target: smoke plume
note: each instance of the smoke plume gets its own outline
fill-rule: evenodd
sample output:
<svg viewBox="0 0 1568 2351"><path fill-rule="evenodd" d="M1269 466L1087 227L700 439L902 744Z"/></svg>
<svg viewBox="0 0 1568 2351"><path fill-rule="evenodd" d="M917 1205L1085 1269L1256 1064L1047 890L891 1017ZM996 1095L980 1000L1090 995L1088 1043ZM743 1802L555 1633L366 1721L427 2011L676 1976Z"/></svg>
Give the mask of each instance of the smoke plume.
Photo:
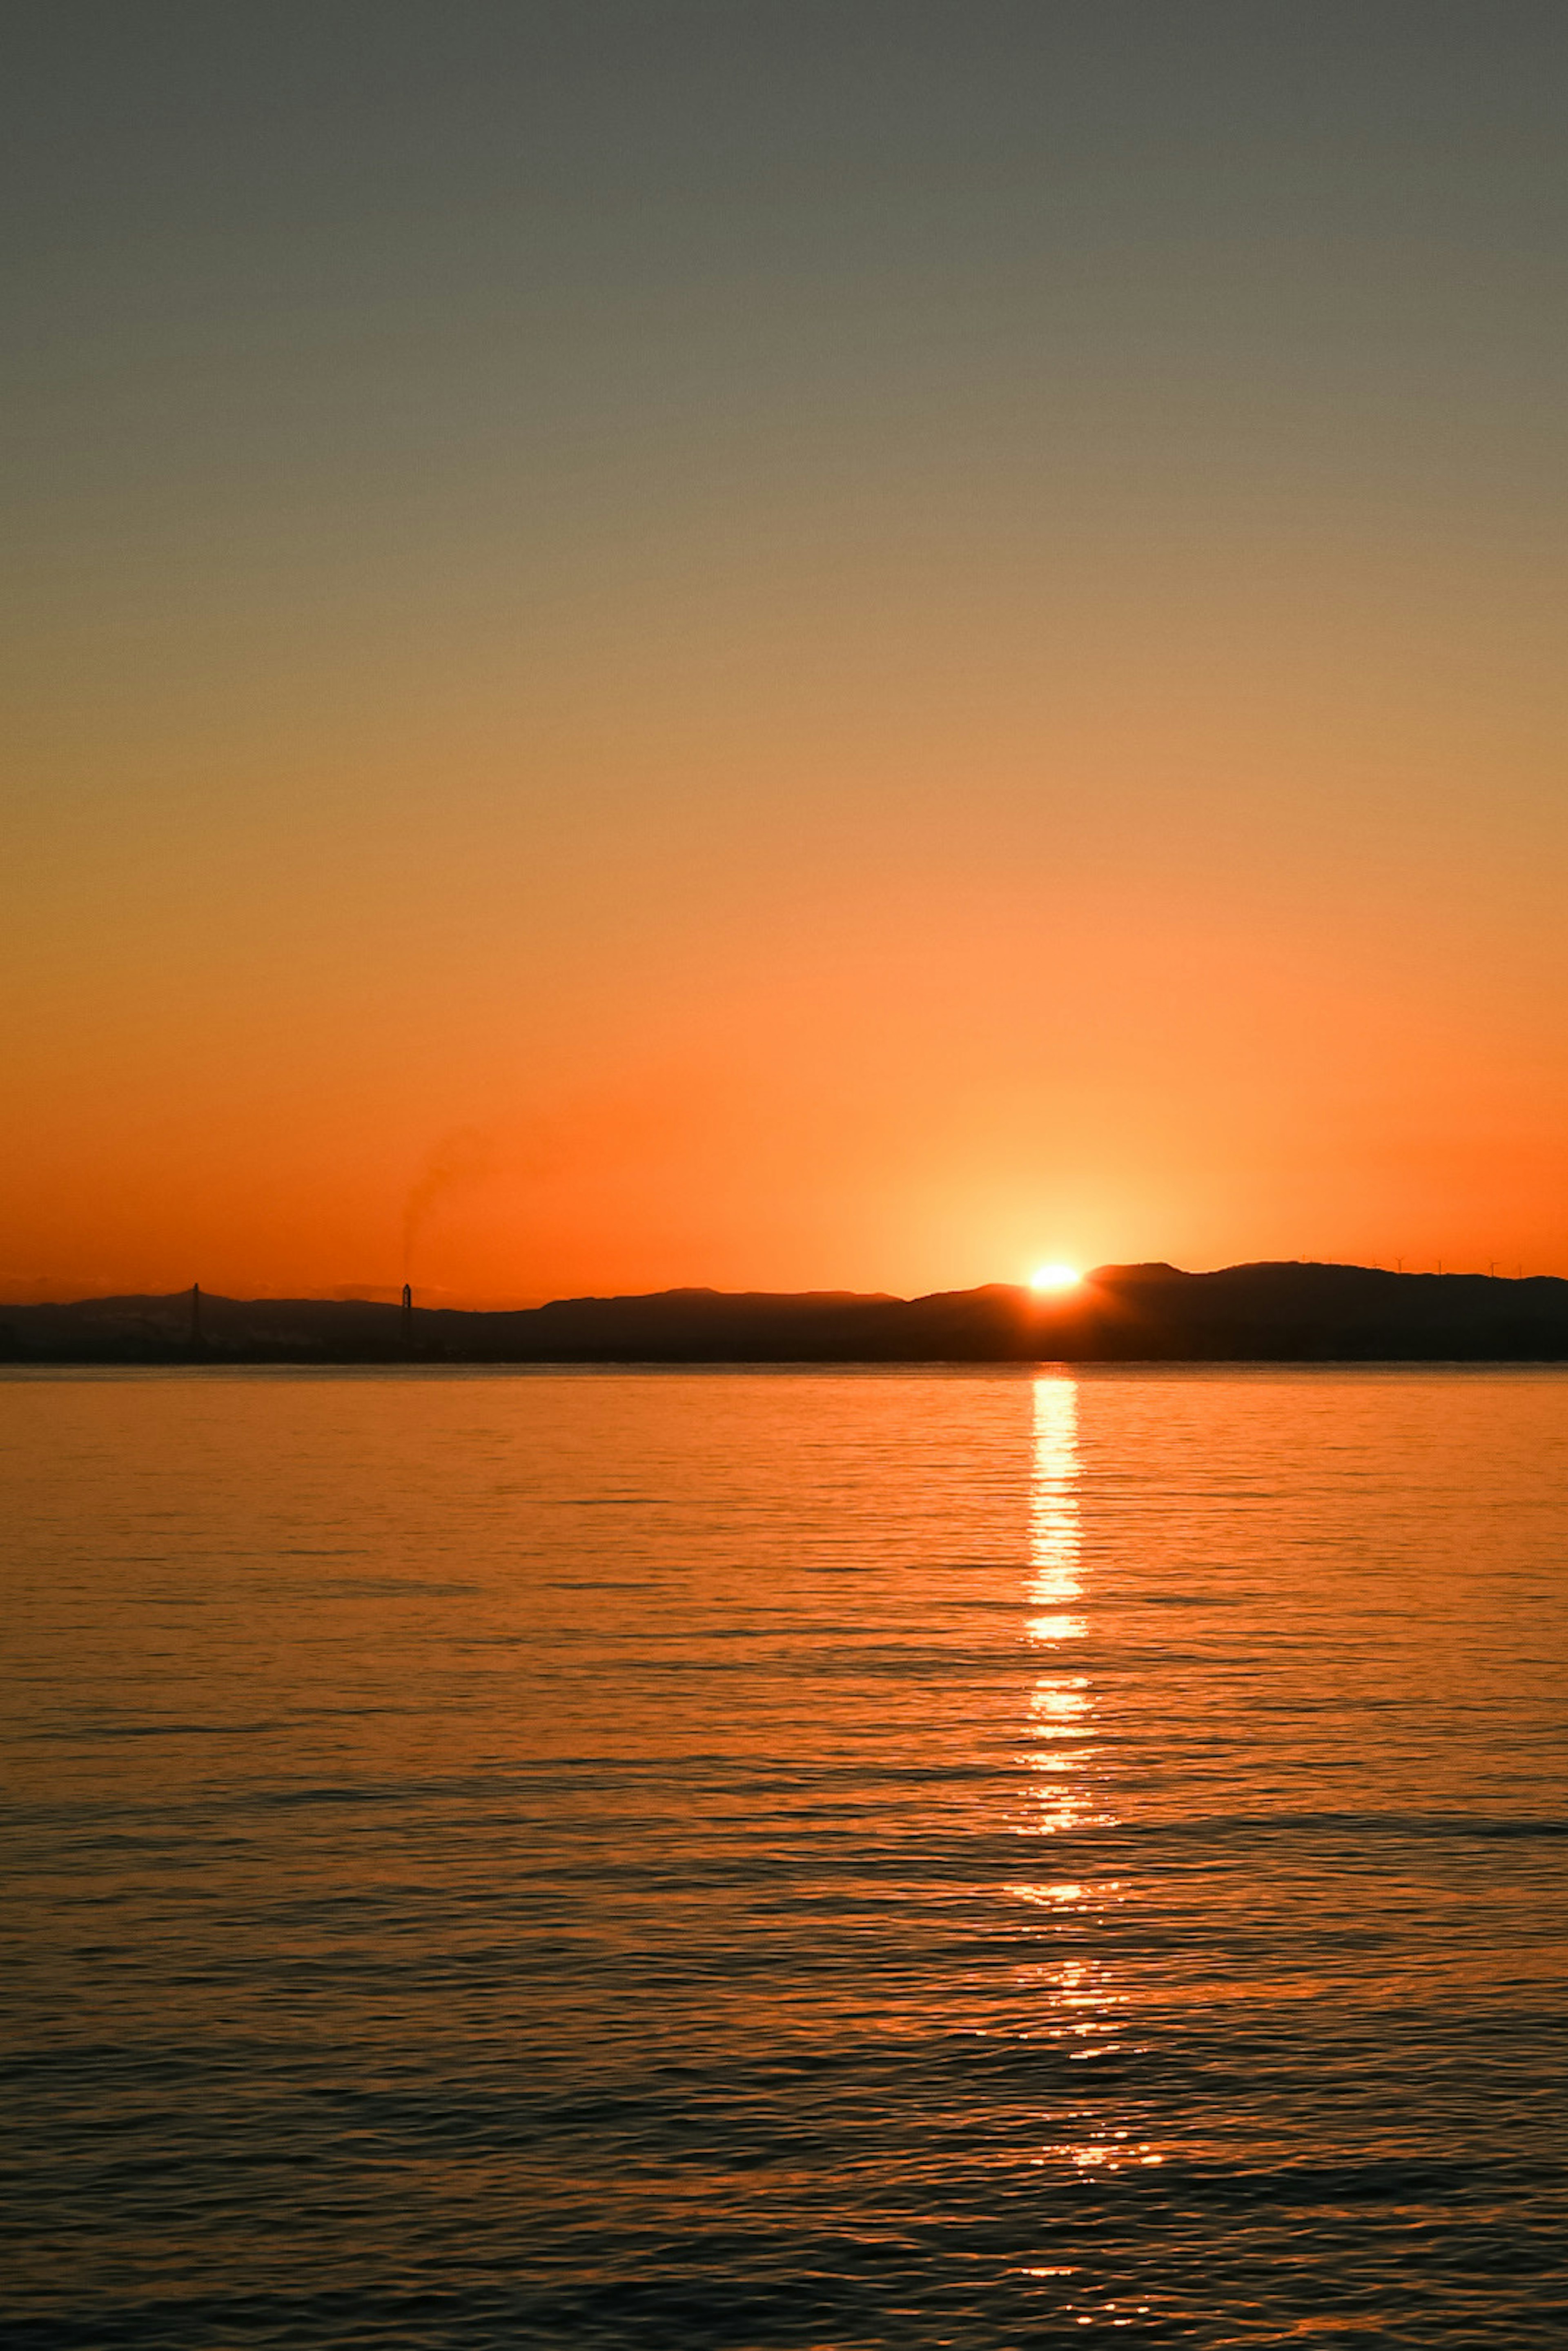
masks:
<svg viewBox="0 0 1568 2351"><path fill-rule="evenodd" d="M489 1133L475 1128L459 1128L449 1133L433 1149L423 1171L409 1190L403 1211L403 1279L410 1281L414 1248L434 1207L448 1194L480 1182L493 1171L497 1155L495 1139Z"/></svg>

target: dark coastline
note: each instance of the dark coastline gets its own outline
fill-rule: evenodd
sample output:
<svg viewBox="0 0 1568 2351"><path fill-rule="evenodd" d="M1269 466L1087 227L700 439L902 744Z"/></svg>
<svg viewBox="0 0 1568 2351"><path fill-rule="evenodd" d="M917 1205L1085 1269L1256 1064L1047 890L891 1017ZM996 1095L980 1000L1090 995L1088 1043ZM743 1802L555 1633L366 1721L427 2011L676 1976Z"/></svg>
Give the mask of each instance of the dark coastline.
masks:
<svg viewBox="0 0 1568 2351"><path fill-rule="evenodd" d="M1568 1360L1568 1280L1396 1273L1355 1267L1292 1262L1248 1265L1193 1275L1160 1264L1101 1268L1064 1300L1003 1284L912 1300L836 1292L785 1294L677 1290L640 1297L569 1300L512 1312L419 1308L408 1340L397 1305L370 1301L201 1299L199 1333L193 1336L191 1293L0 1306L0 1362L47 1364L446 1364L1184 1362L1553 1362Z"/></svg>

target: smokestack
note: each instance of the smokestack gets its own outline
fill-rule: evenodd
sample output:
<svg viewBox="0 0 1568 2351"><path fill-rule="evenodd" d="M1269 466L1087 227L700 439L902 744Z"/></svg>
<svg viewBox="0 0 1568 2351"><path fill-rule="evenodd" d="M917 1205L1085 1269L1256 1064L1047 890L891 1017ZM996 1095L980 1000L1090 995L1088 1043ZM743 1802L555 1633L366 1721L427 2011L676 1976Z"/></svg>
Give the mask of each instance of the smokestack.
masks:
<svg viewBox="0 0 1568 2351"><path fill-rule="evenodd" d="M401 1333L402 1343L406 1345L412 1344L413 1333L413 1316L412 1287L406 1281L402 1288L402 1300Z"/></svg>
<svg viewBox="0 0 1568 2351"><path fill-rule="evenodd" d="M201 1317L201 1295L199 1283L193 1283L191 1293L190 1343L193 1348L199 1348L203 1342Z"/></svg>

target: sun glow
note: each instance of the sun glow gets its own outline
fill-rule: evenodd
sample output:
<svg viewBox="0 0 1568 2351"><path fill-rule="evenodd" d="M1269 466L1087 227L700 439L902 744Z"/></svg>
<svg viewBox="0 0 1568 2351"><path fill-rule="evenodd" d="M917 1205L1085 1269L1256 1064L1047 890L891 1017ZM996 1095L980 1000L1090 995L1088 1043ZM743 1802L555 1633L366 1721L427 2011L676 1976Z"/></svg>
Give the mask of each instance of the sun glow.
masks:
<svg viewBox="0 0 1568 2351"><path fill-rule="evenodd" d="M1082 1278L1077 1269L1060 1263L1049 1263L1037 1268L1030 1278L1030 1287L1038 1291L1060 1291L1076 1286Z"/></svg>

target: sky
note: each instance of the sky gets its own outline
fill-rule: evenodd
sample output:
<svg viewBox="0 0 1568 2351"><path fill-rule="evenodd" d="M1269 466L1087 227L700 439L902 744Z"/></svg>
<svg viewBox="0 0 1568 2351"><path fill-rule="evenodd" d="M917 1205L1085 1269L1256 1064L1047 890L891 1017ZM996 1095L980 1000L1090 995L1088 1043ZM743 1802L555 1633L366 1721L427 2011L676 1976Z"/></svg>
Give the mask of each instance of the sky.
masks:
<svg viewBox="0 0 1568 2351"><path fill-rule="evenodd" d="M392 1290L477 1303L689 1285L926 1290L1024 1278L1036 1263L1303 1258L1568 1274L1568 691L1563 657L1568 389L1568 10L1530 0L428 0L12 1L0 65L5 304L0 1296L204 1288L242 1295Z"/></svg>

